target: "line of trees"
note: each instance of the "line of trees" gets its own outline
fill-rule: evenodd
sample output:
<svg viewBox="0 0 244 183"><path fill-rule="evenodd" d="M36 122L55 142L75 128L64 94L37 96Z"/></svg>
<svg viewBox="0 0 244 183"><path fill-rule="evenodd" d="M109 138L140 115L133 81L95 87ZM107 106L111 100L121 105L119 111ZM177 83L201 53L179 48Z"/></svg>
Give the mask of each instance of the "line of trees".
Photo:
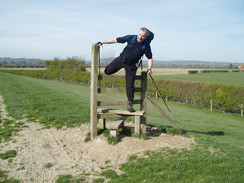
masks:
<svg viewBox="0 0 244 183"><path fill-rule="evenodd" d="M237 63L217 62L197 61L177 60L179 61L159 61L155 60L154 63L154 67L161 68L189 68L210 69L231 69L244 68L244 64ZM45 60L41 59L34 59L18 58L0 57L0 67L8 67L13 68L18 67L16 68L23 67L45 67ZM101 66L104 67L114 59L114 57L109 55L115 55L112 53L108 53L107 55L103 55L103 58L101 58ZM86 62L83 60L85 63L86 67L90 67L90 62ZM147 60L143 60L143 65L146 65ZM56 59L58 58L54 58L54 60Z"/></svg>
<svg viewBox="0 0 244 183"><path fill-rule="evenodd" d="M33 59L19 58L15 58L3 57L5 58L0 58L0 67L18 68L21 67L45 67L45 60L39 59Z"/></svg>

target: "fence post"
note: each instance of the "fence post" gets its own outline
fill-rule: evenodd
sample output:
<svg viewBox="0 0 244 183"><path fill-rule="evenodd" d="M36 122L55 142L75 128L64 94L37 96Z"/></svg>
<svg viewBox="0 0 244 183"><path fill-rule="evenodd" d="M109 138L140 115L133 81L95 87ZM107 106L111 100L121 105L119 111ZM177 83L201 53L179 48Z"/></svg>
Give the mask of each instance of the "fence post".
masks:
<svg viewBox="0 0 244 183"><path fill-rule="evenodd" d="M243 104L241 104L241 115L243 118Z"/></svg>
<svg viewBox="0 0 244 183"><path fill-rule="evenodd" d="M141 101L140 110L145 112L145 114L144 115L140 117L141 125L144 124L144 125L146 124L147 108L147 72L143 72L145 71L141 72L141 86L142 90L141 95ZM146 131L142 132L142 133L146 133L144 132Z"/></svg>
<svg viewBox="0 0 244 183"><path fill-rule="evenodd" d="M211 112L213 109L213 105L212 98L210 102Z"/></svg>
<svg viewBox="0 0 244 183"><path fill-rule="evenodd" d="M95 44L93 44L92 47L92 53L91 58L92 56L91 65L91 73L90 92L90 125L91 139L94 140L97 135L97 89L98 75L98 71L99 53L99 45Z"/></svg>

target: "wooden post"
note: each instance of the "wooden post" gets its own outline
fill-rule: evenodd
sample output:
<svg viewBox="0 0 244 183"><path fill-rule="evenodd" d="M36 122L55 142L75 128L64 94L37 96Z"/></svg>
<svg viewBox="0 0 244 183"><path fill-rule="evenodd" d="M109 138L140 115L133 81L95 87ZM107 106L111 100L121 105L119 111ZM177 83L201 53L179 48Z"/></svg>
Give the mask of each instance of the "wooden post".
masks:
<svg viewBox="0 0 244 183"><path fill-rule="evenodd" d="M210 108L212 112L213 110L213 103L212 98L210 102Z"/></svg>
<svg viewBox="0 0 244 183"><path fill-rule="evenodd" d="M145 112L143 116L140 117L140 125L142 124L146 124L147 108L147 72L143 71L141 73L141 86L142 90L141 95L141 101L140 110ZM146 133L144 130L143 133ZM143 129L145 129L144 127Z"/></svg>
<svg viewBox="0 0 244 183"><path fill-rule="evenodd" d="M92 53L91 58L92 56L91 65L91 73L90 96L90 127L91 139L94 140L94 139L97 135L97 90L98 72L99 52L99 45L95 44L93 44L92 47Z"/></svg>
<svg viewBox="0 0 244 183"><path fill-rule="evenodd" d="M243 118L243 104L241 104L241 115Z"/></svg>
<svg viewBox="0 0 244 183"><path fill-rule="evenodd" d="M105 118L102 118L98 119L98 128L103 129L107 128L106 127L106 119Z"/></svg>
<svg viewBox="0 0 244 183"><path fill-rule="evenodd" d="M140 135L141 133L141 123L140 116L135 116L135 134Z"/></svg>

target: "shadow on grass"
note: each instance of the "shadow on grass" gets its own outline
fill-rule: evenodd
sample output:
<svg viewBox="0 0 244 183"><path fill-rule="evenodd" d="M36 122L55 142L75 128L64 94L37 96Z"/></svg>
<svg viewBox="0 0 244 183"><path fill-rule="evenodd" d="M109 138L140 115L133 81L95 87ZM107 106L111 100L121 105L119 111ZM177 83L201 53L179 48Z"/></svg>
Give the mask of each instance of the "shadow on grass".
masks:
<svg viewBox="0 0 244 183"><path fill-rule="evenodd" d="M174 128L171 126L160 126L156 128L160 128L162 132L163 133L172 134L184 134L188 133L201 134L213 136L224 136L225 134L225 132L223 131L212 131L202 132L204 131L193 130L181 129L182 131L182 133L180 133L180 131L178 129ZM150 125L151 129L152 128L157 126Z"/></svg>
<svg viewBox="0 0 244 183"><path fill-rule="evenodd" d="M187 133L188 132L197 134L201 134L213 136L224 136L225 135L224 131L213 131L203 132L195 130L183 130Z"/></svg>

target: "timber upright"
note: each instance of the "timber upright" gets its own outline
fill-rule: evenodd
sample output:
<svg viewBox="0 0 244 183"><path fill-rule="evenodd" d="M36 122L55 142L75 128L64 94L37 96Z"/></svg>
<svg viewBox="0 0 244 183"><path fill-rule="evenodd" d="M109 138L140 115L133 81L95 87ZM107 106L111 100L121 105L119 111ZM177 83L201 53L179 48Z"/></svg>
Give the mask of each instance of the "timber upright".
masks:
<svg viewBox="0 0 244 183"><path fill-rule="evenodd" d="M92 47L92 55L91 66L90 89L90 127L91 139L93 140L97 135L97 87L98 75L98 71L99 53L100 49L99 45L95 44L93 44Z"/></svg>
<svg viewBox="0 0 244 183"><path fill-rule="evenodd" d="M126 105L128 101L102 101L98 100L98 95L102 90L98 86L98 80L103 80L109 77L108 76L100 75L99 69L100 69L99 65L100 59L100 44L93 44L92 47L91 73L90 96L90 127L91 139L94 140L97 135L97 127L105 129L106 128L110 130L110 135L117 136L118 128L124 125L124 120L129 116L133 116L135 120L135 133L139 135L145 132L146 117L147 109L147 72L142 71L141 74L136 76L136 80L140 80L142 85L138 88L135 88L135 92L140 92L140 98L133 101L133 104L140 104L140 111L132 112L125 110L120 110L108 108L104 108L104 106L111 106ZM106 118L116 118L114 122L107 123Z"/></svg>

